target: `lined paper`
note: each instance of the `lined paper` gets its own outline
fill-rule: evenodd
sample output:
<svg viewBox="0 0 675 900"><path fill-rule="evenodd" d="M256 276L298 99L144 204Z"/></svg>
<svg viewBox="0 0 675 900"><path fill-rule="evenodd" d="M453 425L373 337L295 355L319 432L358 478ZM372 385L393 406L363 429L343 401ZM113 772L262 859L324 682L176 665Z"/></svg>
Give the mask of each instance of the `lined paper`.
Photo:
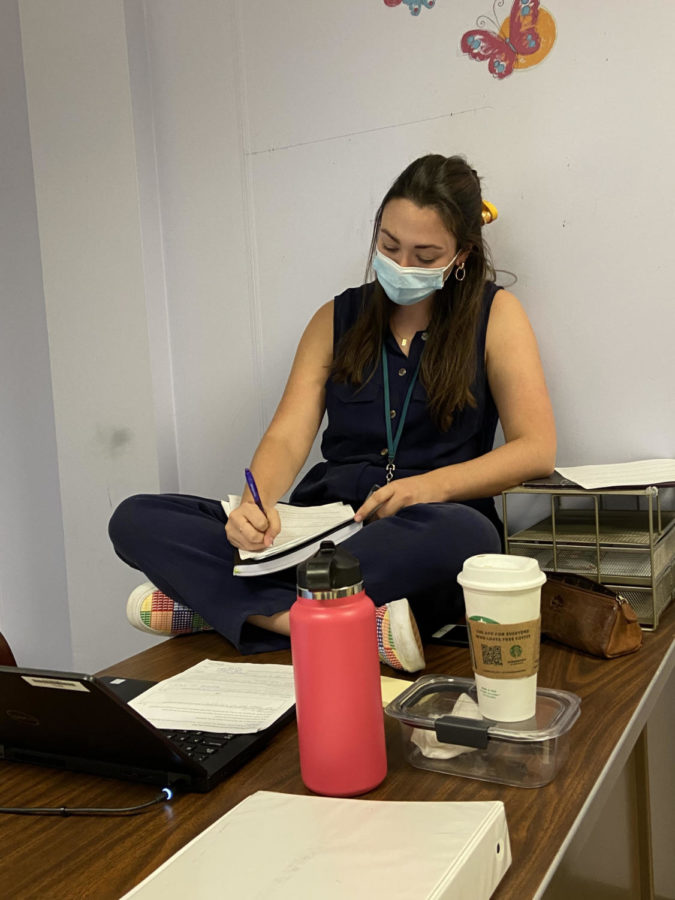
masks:
<svg viewBox="0 0 675 900"><path fill-rule="evenodd" d="M567 467L559 467L555 470L565 478L586 489L606 488L615 487L645 487L654 485L675 483L675 459L651 459L624 463Z"/></svg>

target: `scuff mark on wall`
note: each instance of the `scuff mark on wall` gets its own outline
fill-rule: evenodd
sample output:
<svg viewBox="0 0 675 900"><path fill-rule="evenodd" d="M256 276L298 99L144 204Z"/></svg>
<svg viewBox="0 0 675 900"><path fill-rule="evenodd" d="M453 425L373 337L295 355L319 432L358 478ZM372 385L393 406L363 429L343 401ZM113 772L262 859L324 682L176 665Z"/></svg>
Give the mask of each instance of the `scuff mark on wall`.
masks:
<svg viewBox="0 0 675 900"><path fill-rule="evenodd" d="M123 454L133 441L133 433L130 428L117 426L106 426L96 425L95 444L99 451L109 458L116 458Z"/></svg>
<svg viewBox="0 0 675 900"><path fill-rule="evenodd" d="M363 135L404 127L417 125L472 113L474 114L493 109L492 105L485 105L456 111L436 116L431 116L416 120L394 123L342 134L333 135L312 140L298 142L290 144L250 151L246 154L251 157L312 145L333 141L339 141Z"/></svg>

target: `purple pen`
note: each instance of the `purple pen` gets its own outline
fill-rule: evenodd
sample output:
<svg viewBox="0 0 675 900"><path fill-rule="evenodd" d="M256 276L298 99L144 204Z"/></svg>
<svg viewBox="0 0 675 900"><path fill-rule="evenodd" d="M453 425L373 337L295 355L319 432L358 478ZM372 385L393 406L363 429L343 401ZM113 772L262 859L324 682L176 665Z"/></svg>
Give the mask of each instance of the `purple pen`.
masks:
<svg viewBox="0 0 675 900"><path fill-rule="evenodd" d="M267 515L261 501L255 480L251 471L247 468L245 468L245 475L246 481L255 503L264 515Z"/></svg>

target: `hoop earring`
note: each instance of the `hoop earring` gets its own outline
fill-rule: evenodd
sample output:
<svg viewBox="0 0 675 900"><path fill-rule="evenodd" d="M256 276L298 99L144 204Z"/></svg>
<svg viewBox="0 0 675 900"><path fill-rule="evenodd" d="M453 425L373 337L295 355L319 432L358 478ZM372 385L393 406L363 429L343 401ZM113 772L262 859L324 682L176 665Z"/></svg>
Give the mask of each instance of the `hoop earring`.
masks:
<svg viewBox="0 0 675 900"><path fill-rule="evenodd" d="M459 266L455 268L454 277L458 282L462 282L466 277L465 262L462 262ZM461 272L461 277L459 276Z"/></svg>

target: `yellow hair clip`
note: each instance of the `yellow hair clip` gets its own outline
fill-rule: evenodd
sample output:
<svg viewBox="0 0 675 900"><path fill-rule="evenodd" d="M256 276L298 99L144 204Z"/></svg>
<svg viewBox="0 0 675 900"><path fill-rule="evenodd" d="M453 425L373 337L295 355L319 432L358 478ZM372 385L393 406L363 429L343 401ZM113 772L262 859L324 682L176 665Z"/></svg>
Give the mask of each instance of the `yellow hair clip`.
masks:
<svg viewBox="0 0 675 900"><path fill-rule="evenodd" d="M482 203L482 214L481 212L482 220L484 225L491 223L498 218L498 212L496 207L490 202L483 200Z"/></svg>

